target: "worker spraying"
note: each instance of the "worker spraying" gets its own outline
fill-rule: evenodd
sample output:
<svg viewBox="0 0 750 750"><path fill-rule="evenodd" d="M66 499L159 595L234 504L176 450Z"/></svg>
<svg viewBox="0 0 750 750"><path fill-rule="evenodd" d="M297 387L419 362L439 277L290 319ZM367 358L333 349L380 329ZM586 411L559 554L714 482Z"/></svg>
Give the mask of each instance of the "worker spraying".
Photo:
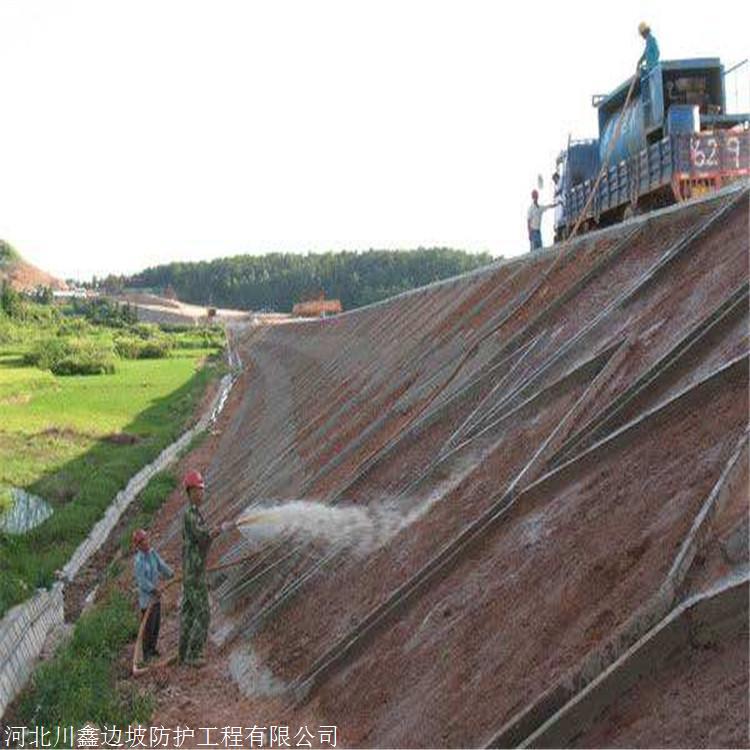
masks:
<svg viewBox="0 0 750 750"><path fill-rule="evenodd" d="M193 469L184 474L183 483L188 501L183 518L183 553L181 578L175 577L171 570L149 546L145 531L140 530L133 536L140 554L156 556L150 564L154 569L142 574L140 570L145 564L139 556L136 561L136 578L143 595L139 599L143 617L133 657L133 676L139 676L155 666L165 666L177 655L181 664L197 667L205 665L205 650L210 621L210 611L207 572L225 569L247 562L248 557L208 568L206 563L212 542L217 535L236 529L257 541L285 531L302 531L339 545L368 551L398 530L400 519L381 517L373 519L360 509L335 509L311 502L292 502L247 513L216 528L210 528L201 510L204 501L205 483L201 473ZM155 648L160 616L160 578L170 578L172 583L182 582L181 622L178 653L157 664L150 660L159 655Z"/></svg>
<svg viewBox="0 0 750 750"><path fill-rule="evenodd" d="M165 666L177 657L182 664L198 667L206 663L204 653L208 634L210 613L207 578L207 571L224 569L245 562L247 557L230 563L207 568L206 563L212 541L219 534L237 528L236 522L225 522L218 528L210 528L201 512L205 490L205 483L200 471L189 470L182 479L188 500L183 519L183 560L182 575L176 577L171 569L150 546L147 533L143 530L134 532L133 541L138 550L134 563L142 620L133 656L132 674L137 676L147 673L151 668ZM181 608L179 651L158 663L152 658L160 655L156 649L159 627L162 590L181 581L183 585ZM243 521L248 525L259 522L260 517ZM161 579L171 579L163 585Z"/></svg>
<svg viewBox="0 0 750 750"><path fill-rule="evenodd" d="M183 585L179 650L179 662L198 667L205 663L204 651L208 633L210 613L206 572L206 561L212 541L219 533L233 527L233 524L225 524L220 528L210 529L200 509L204 499L205 485L203 477L199 471L191 470L186 473L183 481L188 500L188 506L185 511L183 522Z"/></svg>

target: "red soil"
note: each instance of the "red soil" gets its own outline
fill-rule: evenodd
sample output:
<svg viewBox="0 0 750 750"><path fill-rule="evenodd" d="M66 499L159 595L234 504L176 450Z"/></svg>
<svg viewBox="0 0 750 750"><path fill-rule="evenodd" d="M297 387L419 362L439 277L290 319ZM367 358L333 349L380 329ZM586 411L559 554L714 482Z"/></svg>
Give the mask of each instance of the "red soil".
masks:
<svg viewBox="0 0 750 750"><path fill-rule="evenodd" d="M687 650L675 654L662 671L639 681L576 740L573 746L585 748L620 747L641 748L665 747L750 748L750 712L748 706L748 633L739 633L727 642L718 642L708 647L690 646Z"/></svg>
<svg viewBox="0 0 750 750"><path fill-rule="evenodd" d="M595 373L565 375L627 337L631 346L573 422L577 430L597 416L726 299L748 273L746 201L567 350L575 337L726 198L655 216L621 253L556 309L548 308L609 253L622 235L591 236L571 246L553 267L556 255L503 265L326 322L287 325L245 334L241 346L248 373L235 390L219 436L206 443L212 521L228 519L251 502L306 498L376 507L395 498L403 515L436 494L439 500L381 548L365 558L342 557L306 582L292 599L263 624L248 644L278 678L291 683L497 499L570 412ZM691 385L693 394L524 492L491 530L403 607L297 709L277 698L243 698L226 677L230 649L248 647L241 637L211 651L209 666L197 672L174 671L155 718L167 722L339 724L339 743L351 746L473 746L488 741L503 723L577 668L591 650L605 643L660 586L695 517L747 424L747 369L735 368L704 386L696 383L747 349L746 314L701 345L607 427L608 434ZM282 588L310 569L327 550L307 545L295 557L267 574L233 614L216 615L215 625L231 627L254 616ZM688 587L700 586L725 570L713 555L742 514L744 498L738 490L715 522L716 543L708 538L704 562L693 569ZM177 496L161 518L168 554L178 554ZM448 439L477 408L476 419L447 461L435 461ZM660 724L644 715L635 737L651 737L661 745ZM712 706L722 717L735 706L739 682L729 679L732 696ZM214 555L245 550L235 535L224 539ZM674 706L702 711L686 692L675 692ZM175 611L166 614L165 639L176 638ZM526 303L521 300L550 268L550 275ZM696 722L683 735L693 744L701 739Z"/></svg>

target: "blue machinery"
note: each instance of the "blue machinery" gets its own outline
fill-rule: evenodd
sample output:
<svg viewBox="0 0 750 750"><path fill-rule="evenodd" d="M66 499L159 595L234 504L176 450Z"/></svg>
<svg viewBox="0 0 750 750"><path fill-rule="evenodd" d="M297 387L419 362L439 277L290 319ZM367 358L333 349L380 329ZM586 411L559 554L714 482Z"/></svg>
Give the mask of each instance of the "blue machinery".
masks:
<svg viewBox="0 0 750 750"><path fill-rule="evenodd" d="M592 103L598 110L599 139L571 141L557 159L557 171L561 175L555 198L562 203L555 215L555 240L567 238L587 203L595 180L609 151L608 165L584 218L582 231L611 224L637 213L684 200L719 188L726 183L750 175L750 114L727 114L723 67L717 57L672 61L663 61L637 81L632 99L623 111L630 79L607 96L593 96ZM611 143L621 114L622 121L616 142Z"/></svg>

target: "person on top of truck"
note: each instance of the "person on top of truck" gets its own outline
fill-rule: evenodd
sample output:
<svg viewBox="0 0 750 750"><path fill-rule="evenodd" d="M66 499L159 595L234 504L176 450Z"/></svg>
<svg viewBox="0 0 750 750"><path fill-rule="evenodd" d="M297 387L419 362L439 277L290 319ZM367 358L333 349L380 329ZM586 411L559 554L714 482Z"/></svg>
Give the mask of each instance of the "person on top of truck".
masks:
<svg viewBox="0 0 750 750"><path fill-rule="evenodd" d="M638 27L638 31L645 41L646 45L643 53L638 63L644 74L652 70L658 64L660 55L658 43L653 35L649 26L646 22L641 22Z"/></svg>

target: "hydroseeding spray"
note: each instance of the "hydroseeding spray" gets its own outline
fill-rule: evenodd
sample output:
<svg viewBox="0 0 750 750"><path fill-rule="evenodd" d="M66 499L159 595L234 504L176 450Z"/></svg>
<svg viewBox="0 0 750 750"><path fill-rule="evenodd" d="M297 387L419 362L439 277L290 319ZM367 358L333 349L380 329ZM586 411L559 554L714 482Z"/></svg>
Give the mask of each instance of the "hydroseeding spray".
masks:
<svg viewBox="0 0 750 750"><path fill-rule="evenodd" d="M262 546L271 539L293 541L299 552L308 545L321 545L334 551L322 554L337 554L344 551L357 558L364 557L383 545L413 520L422 509L403 515L391 507L372 508L332 506L313 501L296 500L283 503L259 507L255 503L234 522L251 546ZM255 654L249 644L245 643L233 651L230 657L230 673L241 691L248 696L271 697L282 693L289 687L274 676Z"/></svg>
<svg viewBox="0 0 750 750"><path fill-rule="evenodd" d="M412 519L400 515L395 510L332 506L312 501L297 500L275 505L266 506L259 510L254 506L254 511L247 511L235 522L238 528L249 542L258 543L285 535L322 542L362 555L367 554L385 543Z"/></svg>
<svg viewBox="0 0 750 750"><path fill-rule="evenodd" d="M418 501L413 497L402 496L381 499L377 507L364 506L331 505L309 500L295 500L269 505L254 503L243 512L235 523L247 541L255 545L274 539L289 537L302 541L316 542L340 549L346 549L357 555L367 555L385 544L403 529L415 522L423 515L465 476L465 467L460 471L454 472L450 479Z"/></svg>

